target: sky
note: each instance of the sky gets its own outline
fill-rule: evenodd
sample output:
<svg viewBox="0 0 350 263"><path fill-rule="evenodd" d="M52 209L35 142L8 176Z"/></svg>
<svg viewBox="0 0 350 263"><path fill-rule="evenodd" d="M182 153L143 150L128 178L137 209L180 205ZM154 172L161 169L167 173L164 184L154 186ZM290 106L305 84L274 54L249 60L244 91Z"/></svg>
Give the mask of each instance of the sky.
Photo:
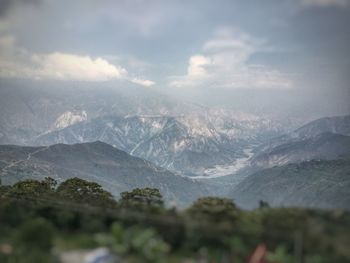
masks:
<svg viewBox="0 0 350 263"><path fill-rule="evenodd" d="M113 0L0 0L0 78L8 80L24 79L60 82L66 86L69 81L90 82L129 82L144 88L155 90L187 100L211 106L228 107L243 110L290 113L296 115L308 114L315 117L348 114L350 110L350 26L350 0L220 0L216 1L198 0Z"/></svg>

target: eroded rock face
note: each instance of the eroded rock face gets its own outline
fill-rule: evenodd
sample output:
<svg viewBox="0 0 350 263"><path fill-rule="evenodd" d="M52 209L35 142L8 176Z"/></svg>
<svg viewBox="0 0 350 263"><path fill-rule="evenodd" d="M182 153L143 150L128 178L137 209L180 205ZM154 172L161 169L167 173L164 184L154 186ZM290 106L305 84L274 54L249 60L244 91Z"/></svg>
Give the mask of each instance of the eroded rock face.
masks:
<svg viewBox="0 0 350 263"><path fill-rule="evenodd" d="M52 130L59 130L67 127L74 124L88 120L87 119L87 112L84 110L80 111L74 111L76 112L68 111L65 112L57 118L53 126Z"/></svg>

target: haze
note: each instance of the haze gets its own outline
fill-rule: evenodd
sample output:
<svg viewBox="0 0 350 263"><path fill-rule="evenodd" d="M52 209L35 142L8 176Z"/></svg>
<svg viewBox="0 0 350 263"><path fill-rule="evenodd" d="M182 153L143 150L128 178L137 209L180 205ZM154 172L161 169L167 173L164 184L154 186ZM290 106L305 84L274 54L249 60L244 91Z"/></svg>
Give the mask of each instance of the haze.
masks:
<svg viewBox="0 0 350 263"><path fill-rule="evenodd" d="M310 119L326 116L350 114L349 68L350 62L348 51L350 44L350 0L250 1L145 1L141 0L115 1L62 1L44 0L18 1L2 0L0 4L0 89L19 80L34 86L44 81L56 84L52 86L70 86L73 80L87 86L89 82L108 83L119 86L127 82L189 101L210 106L233 108L240 111L272 113L282 116L305 117Z"/></svg>

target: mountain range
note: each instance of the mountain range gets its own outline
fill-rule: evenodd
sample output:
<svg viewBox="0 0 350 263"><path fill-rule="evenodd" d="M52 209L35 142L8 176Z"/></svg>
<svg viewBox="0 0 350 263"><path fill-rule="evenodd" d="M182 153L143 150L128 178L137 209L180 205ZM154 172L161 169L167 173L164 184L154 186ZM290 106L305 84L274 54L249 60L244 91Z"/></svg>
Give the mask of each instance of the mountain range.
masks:
<svg viewBox="0 0 350 263"><path fill-rule="evenodd" d="M257 149L255 154L250 160L251 173L235 186L230 195L240 205L247 208L253 208L258 206L260 200L268 202L271 206L289 206L306 207L350 209L350 128L350 116L339 116L330 118L322 118L311 122L286 135L274 138Z"/></svg>
<svg viewBox="0 0 350 263"><path fill-rule="evenodd" d="M174 99L155 91L149 91L129 83L122 86L110 86L99 84L70 83L71 87L55 87L15 85L0 88L0 171L2 183L9 184L28 178L41 179L49 175L60 181L74 176L97 182L116 196L121 192L137 187L155 187L160 189L169 204L183 206L201 196L208 195L229 197L235 199L240 206L248 208L255 207L260 200L268 201L271 205L278 206L290 205L328 208L332 207L349 208L346 204L350 191L348 182L350 150L350 115L322 118L301 125L305 120L290 118L278 118L250 112L239 112L224 108L211 108Z"/></svg>
<svg viewBox="0 0 350 263"><path fill-rule="evenodd" d="M280 137L274 138L267 143L260 146L255 155L251 160L251 165L257 167L264 168L291 163L295 163L312 160L333 160L339 158L350 156L350 115L348 116L340 116L329 118L322 118L311 122L301 127L290 133Z"/></svg>
<svg viewBox="0 0 350 263"><path fill-rule="evenodd" d="M62 88L28 87L26 91L22 86L11 86L0 89L1 106L0 121L0 144L9 144L35 146L44 146L61 143L69 144L99 141L105 142L134 156L142 158L171 171L190 176L199 176L205 174L215 176L223 173L222 166L232 165L242 159L250 156L246 151L260 144L265 140L281 135L296 125L292 121L281 122L269 116L260 116L249 113L232 111L218 108L209 108L173 99L154 91L146 91L142 88L131 85L127 87L113 87L100 85L96 88L92 83L85 87L78 86ZM229 169L225 174L230 174L233 169Z"/></svg>

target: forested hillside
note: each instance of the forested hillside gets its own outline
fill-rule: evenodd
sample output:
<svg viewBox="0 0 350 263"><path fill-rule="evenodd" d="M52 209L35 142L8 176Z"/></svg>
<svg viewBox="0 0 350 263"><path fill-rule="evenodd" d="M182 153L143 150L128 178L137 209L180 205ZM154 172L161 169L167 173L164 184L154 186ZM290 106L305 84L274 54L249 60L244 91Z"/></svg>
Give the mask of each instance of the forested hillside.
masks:
<svg viewBox="0 0 350 263"><path fill-rule="evenodd" d="M180 211L173 208L166 208L159 189L145 188L122 193L120 199L116 200L98 184L75 178L69 179L58 185L56 181L48 177L42 181L28 180L19 182L11 186L0 186L0 261L5 263L16 262L36 263L41 262L63 262L69 256L78 256L98 248L102 249L110 262L279 262L283 263L294 262L319 263L324 262L346 262L350 260L349 245L350 214L341 210L329 211L294 208L270 208L266 202L261 202L258 209L251 211L243 211L228 199L210 197L200 198L185 210ZM261 261L252 261L255 257Z"/></svg>

